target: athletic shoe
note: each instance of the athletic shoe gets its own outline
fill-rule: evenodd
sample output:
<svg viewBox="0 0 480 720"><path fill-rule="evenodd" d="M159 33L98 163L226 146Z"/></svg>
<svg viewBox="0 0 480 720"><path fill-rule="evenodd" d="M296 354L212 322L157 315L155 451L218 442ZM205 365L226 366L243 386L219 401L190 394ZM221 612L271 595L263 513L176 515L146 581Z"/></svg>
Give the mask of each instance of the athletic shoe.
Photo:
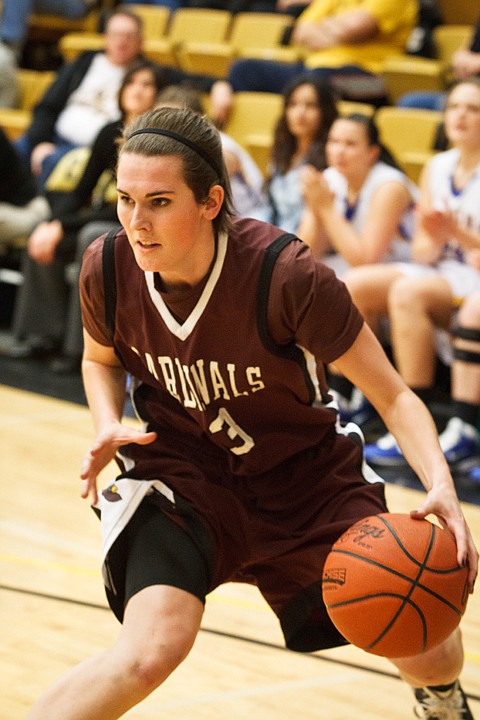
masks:
<svg viewBox="0 0 480 720"><path fill-rule="evenodd" d="M340 419L342 423L347 423L352 422L360 426L376 417L377 413L371 404L359 389L355 387L352 391L352 395L350 401L336 391L331 391L338 405Z"/></svg>
<svg viewBox="0 0 480 720"><path fill-rule="evenodd" d="M439 436L440 444L448 464L453 467L473 463L480 453L480 445L477 429L458 418L451 418L443 432ZM387 433L376 442L365 446L364 456L367 462L375 465L386 466L404 465L406 461L395 439L391 433Z"/></svg>
<svg viewBox="0 0 480 720"><path fill-rule="evenodd" d="M472 461L479 456L480 448L479 437L478 432L475 427L458 418L454 417L449 420L444 430L439 437L442 450L449 465L454 466Z"/></svg>
<svg viewBox="0 0 480 720"><path fill-rule="evenodd" d="M415 690L415 695L418 702L414 709L415 716L424 720L474 720L473 716L468 706L466 697L458 681L456 681L450 690L440 691L430 687L419 688Z"/></svg>
<svg viewBox="0 0 480 720"><path fill-rule="evenodd" d="M382 466L396 466L405 465L406 461L395 439L391 433L387 432L385 435L378 439L376 443L369 444L365 445L364 452L364 457L367 463Z"/></svg>

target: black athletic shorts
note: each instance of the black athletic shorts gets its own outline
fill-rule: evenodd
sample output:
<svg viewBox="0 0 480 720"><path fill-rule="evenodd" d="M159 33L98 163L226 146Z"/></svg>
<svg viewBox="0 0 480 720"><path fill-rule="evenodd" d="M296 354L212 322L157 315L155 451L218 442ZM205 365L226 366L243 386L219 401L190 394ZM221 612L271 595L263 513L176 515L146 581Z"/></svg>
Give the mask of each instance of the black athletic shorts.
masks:
<svg viewBox="0 0 480 720"><path fill-rule="evenodd" d="M298 651L309 652L348 643L330 621L322 597L322 572L326 557L336 539L349 527L361 518L387 511L383 482L363 462L363 450L357 439L334 434L326 462L324 449L312 448L260 476L233 476L218 458L195 452L181 443L164 448L165 452L145 462L142 475L142 461L127 475L146 479L159 478L174 491L174 502L156 492L147 496L110 550L107 561L117 594L106 591L112 608L121 621L127 601L141 589L156 584L173 586L186 590L205 602L206 595L221 584L232 581L245 582L256 585L279 619L287 647Z"/></svg>

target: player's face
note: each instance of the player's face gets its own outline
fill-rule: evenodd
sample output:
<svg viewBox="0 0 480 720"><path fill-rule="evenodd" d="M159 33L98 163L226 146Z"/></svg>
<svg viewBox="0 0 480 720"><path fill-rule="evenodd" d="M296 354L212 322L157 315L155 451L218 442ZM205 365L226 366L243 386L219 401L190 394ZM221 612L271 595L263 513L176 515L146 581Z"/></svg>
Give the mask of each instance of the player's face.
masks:
<svg viewBox="0 0 480 720"><path fill-rule="evenodd" d="M334 122L331 128L326 145L326 155L328 165L334 167L343 175L348 178L360 174L365 174L375 162L378 156L378 147L369 145L365 128L360 123L344 119L339 119Z"/></svg>
<svg viewBox="0 0 480 720"><path fill-rule="evenodd" d="M473 84L463 83L454 88L450 94L445 111L445 130L448 138L452 144L459 147L478 148L480 145L480 88Z"/></svg>
<svg viewBox="0 0 480 720"><path fill-rule="evenodd" d="M159 272L166 284L196 284L206 273L214 255L214 235L212 221L219 212L223 199L223 189L217 185L212 186L208 199L203 203L198 203L192 191L185 182L183 174L183 161L175 156L162 156L148 157L132 153L125 152L120 155L117 174L118 196L117 208L119 220L125 229L136 260L140 268L145 271Z"/></svg>

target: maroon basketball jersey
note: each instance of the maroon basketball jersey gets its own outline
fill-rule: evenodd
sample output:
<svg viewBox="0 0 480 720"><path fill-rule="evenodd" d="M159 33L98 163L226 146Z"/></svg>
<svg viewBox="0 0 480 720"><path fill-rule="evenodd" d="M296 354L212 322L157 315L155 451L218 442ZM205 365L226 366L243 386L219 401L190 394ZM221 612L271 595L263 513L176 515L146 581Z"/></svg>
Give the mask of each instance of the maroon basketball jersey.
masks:
<svg viewBox="0 0 480 720"><path fill-rule="evenodd" d="M318 444L334 426L336 413L319 402L315 364L308 361L312 356L329 363L350 347L363 324L344 287L329 270L314 262L302 242L270 225L252 220L237 220L233 231L218 238L216 258L196 304L182 323L168 307L169 295L161 292L155 274L140 270L123 230L115 238L115 273L117 298L113 344L126 369L136 378L135 403L140 416L151 427L194 436L208 448L213 445L226 451L232 472L255 475L271 468L304 449ZM102 254L102 238L88 249L82 271L82 305L85 327L93 338L104 344L112 344L104 320Z"/></svg>

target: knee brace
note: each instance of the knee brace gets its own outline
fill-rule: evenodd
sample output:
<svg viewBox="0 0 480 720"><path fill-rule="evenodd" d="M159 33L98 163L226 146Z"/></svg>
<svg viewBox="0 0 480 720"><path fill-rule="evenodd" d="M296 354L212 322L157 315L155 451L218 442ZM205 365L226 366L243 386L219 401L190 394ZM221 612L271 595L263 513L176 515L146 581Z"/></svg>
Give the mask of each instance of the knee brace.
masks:
<svg viewBox="0 0 480 720"><path fill-rule="evenodd" d="M453 331L453 337L476 343L480 345L480 329L461 327L463 326L457 326ZM459 360L463 362L474 364L480 364L480 352L475 352L470 350L454 347L453 352L453 356L455 360Z"/></svg>

